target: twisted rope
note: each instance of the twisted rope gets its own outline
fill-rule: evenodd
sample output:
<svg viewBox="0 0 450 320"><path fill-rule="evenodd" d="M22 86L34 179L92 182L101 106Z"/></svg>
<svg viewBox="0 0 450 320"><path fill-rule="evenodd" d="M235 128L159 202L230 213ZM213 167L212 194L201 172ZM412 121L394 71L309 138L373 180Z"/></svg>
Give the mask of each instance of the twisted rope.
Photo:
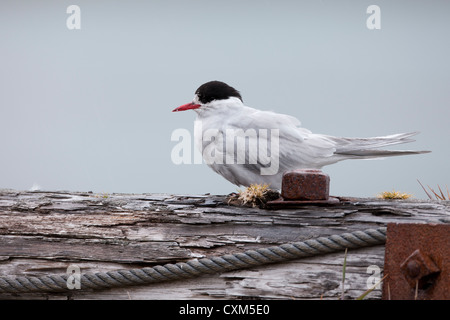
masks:
<svg viewBox="0 0 450 320"><path fill-rule="evenodd" d="M82 274L80 279L81 289L91 289L98 290L116 287L123 287L135 285L142 285L166 281L197 277L206 274L213 274L263 265L278 262L324 254L343 250L384 244L386 240L386 228L378 228L317 238L304 241L247 251L240 253L209 258L196 259L180 263L137 269L110 271L91 274ZM70 274L35 277L22 276L18 277L6 276L0 277L0 293L49 292L59 292L68 291L68 279Z"/></svg>

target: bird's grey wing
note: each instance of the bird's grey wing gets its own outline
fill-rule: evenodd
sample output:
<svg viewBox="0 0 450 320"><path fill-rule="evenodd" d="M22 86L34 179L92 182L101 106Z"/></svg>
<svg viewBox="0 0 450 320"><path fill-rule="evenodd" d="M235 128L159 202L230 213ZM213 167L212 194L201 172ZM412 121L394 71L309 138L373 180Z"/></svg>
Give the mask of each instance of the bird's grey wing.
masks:
<svg viewBox="0 0 450 320"><path fill-rule="evenodd" d="M261 168L267 167L270 164L261 162L257 154L258 150L257 147L258 139L257 135L248 130L240 130L234 134L232 128L229 127L216 130L214 135L206 136L203 141L202 156L207 165L214 171L219 174L232 183L239 186L246 186L257 183L265 183L265 180L261 178Z"/></svg>
<svg viewBox="0 0 450 320"><path fill-rule="evenodd" d="M301 127L300 121L294 117L288 115L275 113L268 111L255 111L245 117L241 117L233 123L233 119L226 124L230 127L250 129L254 129L259 135L260 129L267 129L268 140L267 145L270 154L274 153L273 157L278 154L279 166L279 170L283 172L287 170L301 168L319 168L331 161L336 149L333 141L326 136L314 134L307 129ZM274 139L278 141L277 145L273 143L277 143L271 139ZM257 166L255 170L261 169Z"/></svg>

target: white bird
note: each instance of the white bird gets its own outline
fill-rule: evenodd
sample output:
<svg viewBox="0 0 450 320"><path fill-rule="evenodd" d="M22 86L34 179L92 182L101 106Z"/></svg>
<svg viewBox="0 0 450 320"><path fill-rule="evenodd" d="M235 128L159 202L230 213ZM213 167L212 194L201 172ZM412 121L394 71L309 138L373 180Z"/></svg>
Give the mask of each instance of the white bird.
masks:
<svg viewBox="0 0 450 320"><path fill-rule="evenodd" d="M366 159L393 156L428 153L430 151L394 150L381 150L376 148L415 141L409 138L419 132L396 134L378 137L364 138L345 138L313 133L309 130L301 127L300 121L294 117L269 111L261 111L244 105L239 91L221 81L211 81L199 86L192 101L173 110L173 112L193 110L197 113L194 129L194 135L196 143L206 163L216 172L235 185L248 187L252 184L268 184L270 188L281 190L282 174L288 170L301 169L320 169L324 166L348 159Z"/></svg>

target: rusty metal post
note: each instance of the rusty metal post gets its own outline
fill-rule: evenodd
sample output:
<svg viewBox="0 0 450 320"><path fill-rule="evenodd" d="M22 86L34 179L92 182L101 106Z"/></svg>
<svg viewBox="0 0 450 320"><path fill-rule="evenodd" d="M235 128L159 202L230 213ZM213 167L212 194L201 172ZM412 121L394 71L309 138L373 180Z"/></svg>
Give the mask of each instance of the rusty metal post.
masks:
<svg viewBox="0 0 450 320"><path fill-rule="evenodd" d="M383 299L402 300L450 300L450 225L440 224L400 224L390 223L387 227L387 237L386 242L384 274L387 276L383 283Z"/></svg>
<svg viewBox="0 0 450 320"><path fill-rule="evenodd" d="M281 195L284 199L291 200L328 200L329 194L329 186L330 180L329 176L320 170L306 169L299 169L297 170L288 171L283 174Z"/></svg>
<svg viewBox="0 0 450 320"><path fill-rule="evenodd" d="M307 205L332 205L337 204L341 201L337 198L329 196L329 191L330 179L328 175L317 169L297 169L295 170L287 171L283 174L282 181L281 196L279 199L267 202L267 208L283 208Z"/></svg>

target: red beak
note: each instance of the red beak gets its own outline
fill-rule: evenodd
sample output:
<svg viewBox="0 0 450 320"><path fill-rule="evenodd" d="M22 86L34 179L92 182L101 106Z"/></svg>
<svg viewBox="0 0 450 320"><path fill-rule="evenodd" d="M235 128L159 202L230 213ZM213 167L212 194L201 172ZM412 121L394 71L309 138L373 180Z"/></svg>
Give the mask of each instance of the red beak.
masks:
<svg viewBox="0 0 450 320"><path fill-rule="evenodd" d="M200 107L202 105L196 104L195 104L192 102L191 102L178 107L171 111L174 112L183 111L192 109L196 109Z"/></svg>

